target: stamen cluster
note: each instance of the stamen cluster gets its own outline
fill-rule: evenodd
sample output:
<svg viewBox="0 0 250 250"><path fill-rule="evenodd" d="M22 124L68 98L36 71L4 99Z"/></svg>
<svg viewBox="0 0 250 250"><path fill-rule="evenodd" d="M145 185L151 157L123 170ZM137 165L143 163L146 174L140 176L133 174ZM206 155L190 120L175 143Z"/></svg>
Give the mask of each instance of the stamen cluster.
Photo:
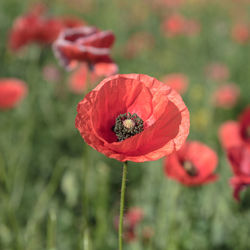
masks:
<svg viewBox="0 0 250 250"><path fill-rule="evenodd" d="M196 167L189 161L185 161L183 164L183 167L185 171L186 171L188 175L192 176L196 176L198 175L198 171Z"/></svg>
<svg viewBox="0 0 250 250"><path fill-rule="evenodd" d="M115 133L117 137L118 141L122 141L137 134L141 133L144 129L143 121L135 112L134 114L128 113L124 113L126 114L121 114L116 118L116 122L114 127L113 130Z"/></svg>

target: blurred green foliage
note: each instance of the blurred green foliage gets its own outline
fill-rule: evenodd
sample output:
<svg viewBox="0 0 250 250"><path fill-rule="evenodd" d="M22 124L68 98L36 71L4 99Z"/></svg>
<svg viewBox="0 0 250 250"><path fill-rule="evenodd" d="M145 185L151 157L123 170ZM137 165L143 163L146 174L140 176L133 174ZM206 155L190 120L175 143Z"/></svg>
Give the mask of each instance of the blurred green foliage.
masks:
<svg viewBox="0 0 250 250"><path fill-rule="evenodd" d="M189 91L183 97L190 111L191 117L191 129L189 139L200 140L218 152L219 164L217 171L220 176L219 181L202 187L188 188L163 176L162 161L139 164L129 162L126 201L126 209L134 206L141 207L145 214L143 221L137 228L137 240L125 245L125 249L136 250L145 249L158 250L206 250L243 250L250 249L250 229L249 192L244 193L240 205L233 200L228 182L231 175L231 171L217 138L217 131L220 124L229 119L237 119L239 112L249 103L250 83L249 57L250 46L237 44L231 38L231 28L238 8L244 9L244 13L250 18L249 6L229 1L190 1L178 10L186 16L194 18L200 22L202 29L200 34L193 37L181 37L165 38L161 27L164 16L172 10L152 8L151 0L109 0L77 1L57 0L47 2L51 14L76 16L101 29L110 29L116 34L116 41L112 56L119 66L119 73L142 73L159 78L168 73L181 72L187 75L190 81ZM63 80L55 84L47 82L43 77L42 70L45 65L57 63L50 48L44 48L34 45L29 46L20 54L12 53L7 49L8 37L12 24L16 17L26 12L33 1L4 0L0 2L0 29L1 33L0 52L0 77L17 77L28 83L30 93L18 108L0 112L0 249L5 250L82 249L87 250L102 249L117 249L117 233L113 225L114 218L119 212L119 202L121 175L121 163L108 159L85 144L74 125L77 104L84 96L69 93L66 83L69 74L60 68ZM211 104L211 95L217 84L207 79L204 69L208 64L217 60L227 65L230 71L230 82L235 82L240 87L241 95L237 106L230 110L214 108ZM152 49L146 50L131 59L124 56L125 46L130 37L138 31L148 32L154 37L155 43ZM141 231L145 225L153 229L154 235L148 242L144 242Z"/></svg>

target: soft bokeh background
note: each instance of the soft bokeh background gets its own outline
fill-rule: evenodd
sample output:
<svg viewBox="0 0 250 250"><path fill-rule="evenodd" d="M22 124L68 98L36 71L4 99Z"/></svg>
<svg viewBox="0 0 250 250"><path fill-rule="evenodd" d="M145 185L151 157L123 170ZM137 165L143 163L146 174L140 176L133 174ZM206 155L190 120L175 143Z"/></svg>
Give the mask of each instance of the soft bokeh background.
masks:
<svg viewBox="0 0 250 250"><path fill-rule="evenodd" d="M231 175L231 170L218 139L218 126L228 119L237 119L239 114L250 101L250 71L249 65L250 49L249 40L242 43L232 38L232 27L240 21L250 25L249 1L217 0L186 0L180 7L171 7L152 0L57 0L44 2L48 5L49 13L54 16L75 16L100 29L113 31L116 36L116 42L111 55L118 65L120 73L144 73L159 79L170 73L183 73L189 78L189 87L183 98L190 111L191 119L191 128L189 139L198 140L207 144L218 153L219 163L216 172L221 176L218 181L202 187L189 188L165 177L163 173L162 160L139 164L129 162L126 201L126 210L134 206L139 207L144 211L144 218L136 227L137 239L125 244L124 249L137 250L143 249L160 250L189 250L198 249L243 250L250 249L250 193L244 191L240 204L233 200L231 187L228 182ZM76 249L93 250L117 249L117 233L113 224L114 218L119 212L120 185L122 168L121 163L107 158L86 145L74 125L77 103L85 96L72 94L67 86L68 73L58 65L50 47L28 46L18 53L11 52L8 48L8 35L16 17L26 13L33 1L0 0L0 77L18 77L28 84L29 95L16 109L0 112L0 250ZM231 108L214 107L212 99L212 95L220 83L208 77L206 70L207 66L214 62L226 65L229 71L229 77L224 81L236 83L240 90L240 97L235 106ZM166 36L163 30L163 21L176 11L188 19L195 19L200 25L200 33L188 35ZM60 78L56 83L44 78L44 66L54 65L60 71ZM145 226L155 233L148 241L142 236ZM144 33L136 38L131 42L131 38L139 32Z"/></svg>

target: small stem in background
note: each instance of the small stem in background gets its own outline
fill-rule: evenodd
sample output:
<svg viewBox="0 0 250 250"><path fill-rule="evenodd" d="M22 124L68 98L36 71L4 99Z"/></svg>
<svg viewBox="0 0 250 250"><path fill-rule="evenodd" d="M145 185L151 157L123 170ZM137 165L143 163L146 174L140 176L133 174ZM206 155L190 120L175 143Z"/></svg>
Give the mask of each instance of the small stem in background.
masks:
<svg viewBox="0 0 250 250"><path fill-rule="evenodd" d="M127 162L124 162L123 169L122 183L121 190L120 208L120 212L119 225L119 250L122 250L122 242L123 226L123 222L124 206L124 202L125 194L126 184L127 168Z"/></svg>

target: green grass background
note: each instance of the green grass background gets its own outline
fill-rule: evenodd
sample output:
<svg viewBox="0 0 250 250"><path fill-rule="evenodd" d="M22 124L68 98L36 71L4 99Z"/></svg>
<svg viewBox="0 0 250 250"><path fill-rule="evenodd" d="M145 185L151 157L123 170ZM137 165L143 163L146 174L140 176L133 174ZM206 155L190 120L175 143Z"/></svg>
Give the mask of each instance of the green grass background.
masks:
<svg viewBox="0 0 250 250"><path fill-rule="evenodd" d="M228 183L231 173L230 167L218 140L217 131L220 124L229 119L237 119L239 114L250 101L250 70L249 66L250 46L236 44L231 38L231 27L237 19L236 13L244 12L246 20L250 18L249 5L231 1L189 1L179 10L184 16L199 20L202 27L201 34L193 37L179 37L167 39L162 32L161 25L164 16L172 12L168 8L154 9L148 0L111 0L61 1L47 1L51 15L67 15L76 16L101 29L110 29L116 34L116 42L112 54L119 67L119 73L142 73L159 78L168 73L181 72L189 76L190 84L188 91L183 98L190 111L191 125L189 139L202 141L218 152L219 162L216 172L220 175L219 181L202 187L188 188L163 176L162 160L145 163L129 163L126 198L126 210L133 206L142 207L145 215L143 220L137 228L137 241L124 244L124 249L137 250L225 250L250 250L250 192L244 192L241 203L236 203L232 197L232 191ZM84 95L74 95L68 91L66 81L69 74L58 66L63 76L59 83L52 84L43 79L42 68L48 64L57 64L50 47L44 48L34 45L30 46L21 54L12 53L7 49L8 35L14 19L27 11L32 1L2 0L0 4L0 77L17 77L28 83L30 93L18 108L0 113L0 250L70 250L103 250L118 249L117 233L113 225L114 216L118 215L122 164L116 161L105 157L85 144L74 125L77 104ZM203 72L206 65L217 60L227 65L230 71L230 82L236 82L242 92L238 105L232 109L215 109L211 104L211 95L216 86ZM137 31L148 31L155 39L154 47L139 54L133 59L124 58L124 48L129 38ZM143 241L141 232L144 226L150 226L154 231L154 235L149 242Z"/></svg>

